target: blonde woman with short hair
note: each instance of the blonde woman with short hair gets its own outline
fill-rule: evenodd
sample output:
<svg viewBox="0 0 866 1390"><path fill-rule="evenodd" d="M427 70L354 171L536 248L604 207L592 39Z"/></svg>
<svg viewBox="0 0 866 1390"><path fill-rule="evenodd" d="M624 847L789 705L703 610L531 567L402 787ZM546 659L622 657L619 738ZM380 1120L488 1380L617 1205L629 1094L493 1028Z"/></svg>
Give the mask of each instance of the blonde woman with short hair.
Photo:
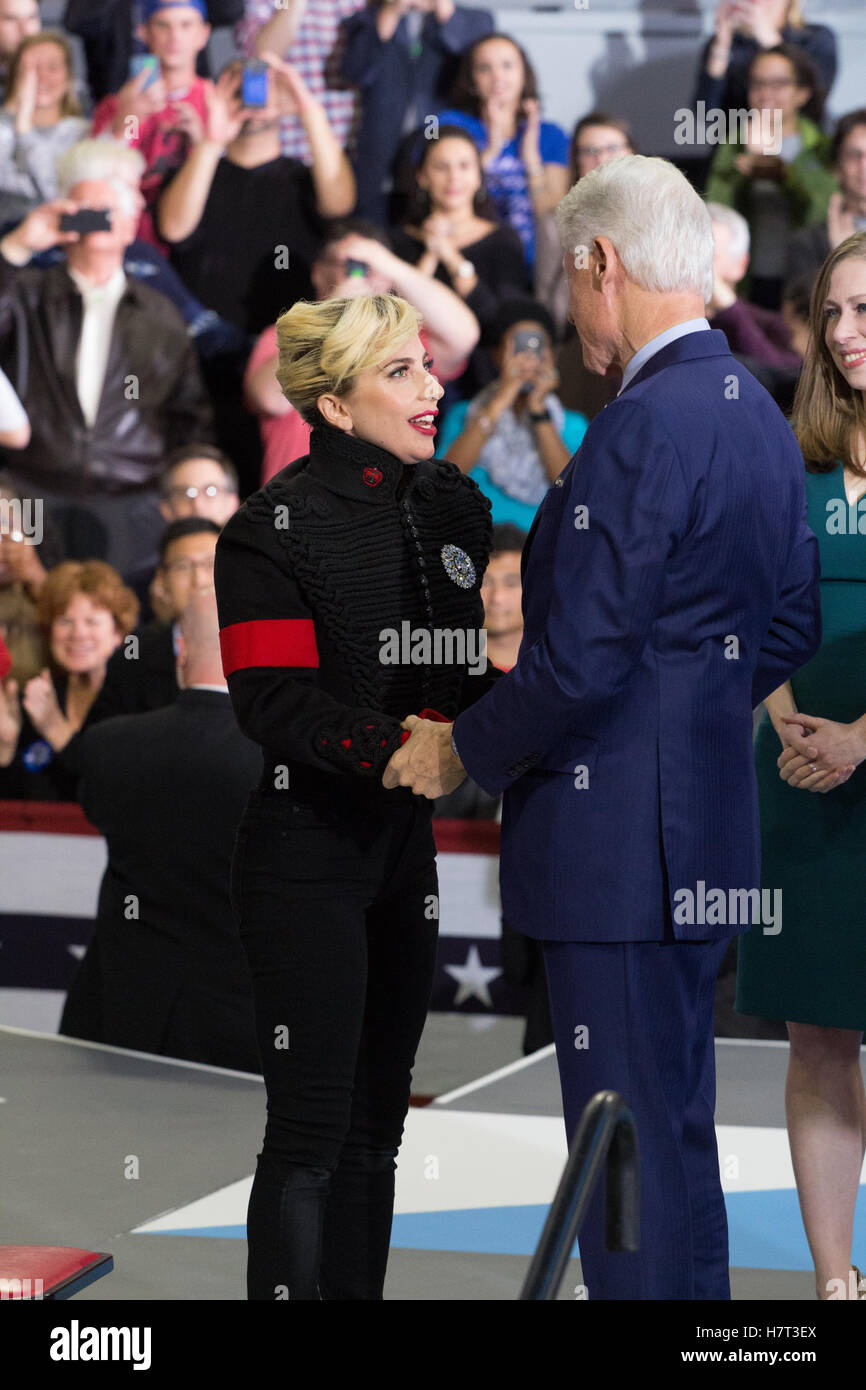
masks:
<svg viewBox="0 0 866 1390"><path fill-rule="evenodd" d="M436 952L438 896L430 801L402 787L385 790L382 778L391 756L408 736L407 715L450 718L488 687L480 587L492 540L488 505L473 482L434 455L440 385L419 335L419 313L398 296L385 294L297 303L277 321L279 386L311 428L310 453L281 470L228 520L217 545L215 574L224 668L240 728L263 749L263 771L238 831L231 881L232 901L251 973L269 1116L247 1213L249 1299L382 1299L390 1236L396 1159L409 1100L411 1070L431 991Z"/></svg>

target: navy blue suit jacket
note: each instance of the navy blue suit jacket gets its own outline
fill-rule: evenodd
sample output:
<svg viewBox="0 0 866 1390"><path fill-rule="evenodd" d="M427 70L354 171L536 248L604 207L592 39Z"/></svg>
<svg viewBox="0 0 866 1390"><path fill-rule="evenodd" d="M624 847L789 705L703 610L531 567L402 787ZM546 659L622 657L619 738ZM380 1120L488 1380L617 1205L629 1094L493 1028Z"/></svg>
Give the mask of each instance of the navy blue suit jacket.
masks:
<svg viewBox="0 0 866 1390"><path fill-rule="evenodd" d="M720 921L676 922L677 891L748 890L760 886L759 826L753 752L753 709L816 652L821 637L818 544L805 522L804 462L790 427L768 394L732 356L721 331L694 331L653 355L622 394L593 420L583 442L541 504L523 553L524 636L516 666L454 724L456 746L470 776L491 794L504 791L500 881L505 918L530 937L578 941L660 940L672 930L678 939L717 939L746 929L752 918L728 896Z"/></svg>

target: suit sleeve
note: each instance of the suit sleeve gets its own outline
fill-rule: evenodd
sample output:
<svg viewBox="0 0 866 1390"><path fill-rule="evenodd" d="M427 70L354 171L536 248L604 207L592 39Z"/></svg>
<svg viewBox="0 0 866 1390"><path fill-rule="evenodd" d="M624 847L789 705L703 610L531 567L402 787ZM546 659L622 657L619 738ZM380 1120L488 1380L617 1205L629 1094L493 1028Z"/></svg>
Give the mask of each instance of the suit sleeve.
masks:
<svg viewBox="0 0 866 1390"><path fill-rule="evenodd" d="M661 601L666 560L688 527L688 496L673 441L640 404L624 400L595 420L587 436L585 468L576 456L564 471L562 504L555 501L557 489L551 489L541 507L561 505L561 516L549 556L532 557L551 566L553 578L550 610L543 634L485 697L455 720L454 741L469 775L492 795L502 791L567 732L585 732L621 687L640 658ZM543 527L543 514L538 513L535 547Z"/></svg>
<svg viewBox="0 0 866 1390"><path fill-rule="evenodd" d="M819 580L820 570L818 542L806 522L806 509L804 504L783 585L769 629L761 647L753 679L752 704L753 709L786 681L817 652L821 642L822 628Z"/></svg>
<svg viewBox="0 0 866 1390"><path fill-rule="evenodd" d="M280 538L274 511L259 497L255 512L246 504L226 523L216 547L215 577L223 666L239 727L247 737L276 755L329 772L380 778L390 757L408 736L397 719L373 709L345 705L318 687L319 650L315 618L292 571L291 557Z"/></svg>

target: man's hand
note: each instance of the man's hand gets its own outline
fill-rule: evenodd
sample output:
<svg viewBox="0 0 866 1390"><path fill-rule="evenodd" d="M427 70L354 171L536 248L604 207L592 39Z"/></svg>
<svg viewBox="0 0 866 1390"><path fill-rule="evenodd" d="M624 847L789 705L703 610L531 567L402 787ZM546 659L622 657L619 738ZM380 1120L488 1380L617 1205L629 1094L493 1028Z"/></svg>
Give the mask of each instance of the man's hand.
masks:
<svg viewBox="0 0 866 1390"><path fill-rule="evenodd" d="M269 66L271 79L274 83L280 96L283 114L297 114L302 119L310 109L320 104L306 85L298 69L270 51L263 51L260 56Z"/></svg>
<svg viewBox="0 0 866 1390"><path fill-rule="evenodd" d="M161 76L144 90L150 74L145 68L135 77L127 81L118 91L116 113L112 128L112 132L116 138L123 139L127 136L127 120L133 118L139 125L164 107L168 98L164 80Z"/></svg>
<svg viewBox="0 0 866 1390"><path fill-rule="evenodd" d="M450 743L453 724L427 720L410 714L402 723L402 727L411 731L411 738L391 756L383 777L383 785L390 790L398 786L410 786L414 794L420 794L432 800L453 790L465 780L467 774L461 762L451 751Z"/></svg>
<svg viewBox="0 0 866 1390"><path fill-rule="evenodd" d="M66 199L55 199L36 208L12 231L7 234L0 243L0 254L13 265L22 266L27 264L33 255L57 245L71 244L81 239L78 232L60 232L59 219L63 213L73 213L79 210L79 203Z"/></svg>

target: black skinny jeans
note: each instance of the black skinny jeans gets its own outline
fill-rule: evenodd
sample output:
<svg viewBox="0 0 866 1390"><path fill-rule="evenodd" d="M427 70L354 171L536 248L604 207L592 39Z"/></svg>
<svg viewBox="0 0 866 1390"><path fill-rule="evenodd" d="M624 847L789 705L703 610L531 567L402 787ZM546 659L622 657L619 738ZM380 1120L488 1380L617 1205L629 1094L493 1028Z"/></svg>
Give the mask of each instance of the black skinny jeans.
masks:
<svg viewBox="0 0 866 1390"><path fill-rule="evenodd" d="M382 1299L393 1212L395 1163L409 1102L411 1073L432 990L438 927L438 890L430 802L401 788L390 791L368 783L354 800L330 811L291 798L291 792L253 792L238 831L232 870L232 901L251 972L258 1042L267 1094L268 1119L247 1212L249 1299Z"/></svg>

